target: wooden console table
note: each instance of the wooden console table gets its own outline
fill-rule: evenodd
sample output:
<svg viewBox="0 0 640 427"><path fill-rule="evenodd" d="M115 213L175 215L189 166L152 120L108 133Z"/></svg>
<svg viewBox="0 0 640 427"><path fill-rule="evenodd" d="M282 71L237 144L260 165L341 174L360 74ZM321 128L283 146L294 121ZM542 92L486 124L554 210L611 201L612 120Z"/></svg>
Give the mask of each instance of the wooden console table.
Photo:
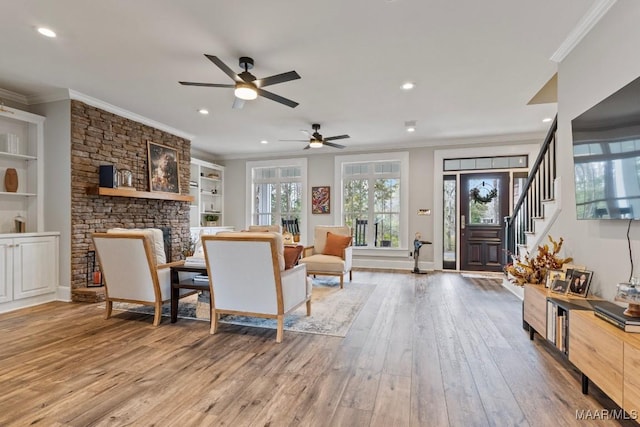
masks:
<svg viewBox="0 0 640 427"><path fill-rule="evenodd" d="M593 382L618 405L628 413L640 411L640 334L626 332L596 317L593 312L584 311L571 314L571 326L569 333L572 349L568 359L582 372L582 392L587 395L589 379Z"/></svg>
<svg viewBox="0 0 640 427"><path fill-rule="evenodd" d="M556 305L566 312L566 345L559 349L567 356L569 361L582 373L582 392L587 395L589 380L594 383L618 405L628 413L640 411L640 334L626 332L595 316L590 303L598 300L564 296L553 293L541 285L525 284L523 307L523 320L529 327L530 339L533 339L536 332L549 341L548 309L550 303ZM550 340L557 348L558 340Z"/></svg>

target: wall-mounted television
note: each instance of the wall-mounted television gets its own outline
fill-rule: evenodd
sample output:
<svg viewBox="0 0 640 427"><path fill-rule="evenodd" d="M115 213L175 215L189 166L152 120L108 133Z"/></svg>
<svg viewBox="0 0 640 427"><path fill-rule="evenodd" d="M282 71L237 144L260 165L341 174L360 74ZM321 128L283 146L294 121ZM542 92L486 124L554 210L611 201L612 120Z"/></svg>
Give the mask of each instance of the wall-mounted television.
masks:
<svg viewBox="0 0 640 427"><path fill-rule="evenodd" d="M578 219L640 219L640 77L572 120L573 152L575 179L576 211Z"/></svg>

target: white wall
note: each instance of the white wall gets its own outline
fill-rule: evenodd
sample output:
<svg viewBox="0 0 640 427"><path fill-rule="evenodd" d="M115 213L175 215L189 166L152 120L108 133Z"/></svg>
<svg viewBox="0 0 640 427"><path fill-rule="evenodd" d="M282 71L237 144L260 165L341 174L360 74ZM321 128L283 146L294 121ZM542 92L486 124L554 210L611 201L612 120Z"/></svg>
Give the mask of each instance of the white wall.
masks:
<svg viewBox="0 0 640 427"><path fill-rule="evenodd" d="M30 110L46 117L44 125L44 176L44 231L60 231L60 245L59 260L60 284L58 298L70 301L71 266L71 145L70 100L59 101L31 106Z"/></svg>
<svg viewBox="0 0 640 427"><path fill-rule="evenodd" d="M574 50L558 66L558 169L562 179L563 211L549 233L555 238L564 237L565 255L574 257L574 264L584 265L594 272L591 290L607 299L613 299L617 283L628 281L631 269L626 236L628 221L576 220L571 128L571 120L598 102L636 78L640 76L640 56L637 51L640 38L640 2L633 0L619 0ZM634 265L640 265L640 225L635 220L631 225L630 233ZM634 275L640 275L640 269L636 267Z"/></svg>
<svg viewBox="0 0 640 427"><path fill-rule="evenodd" d="M447 141L437 144L432 141L419 148L401 148L393 151L409 151L409 206L408 247L406 253L402 252L396 256L364 255L354 255L354 266L404 269L413 270L414 260L409 257L409 251L413 251L412 243L416 232L420 232L423 240L434 242L434 245L424 245L420 251L420 269L442 268L442 254L437 252L442 246L442 239L435 237L442 234L442 215L436 212L436 208L442 204L435 201L436 192L434 188L435 175L442 175L442 165L434 166L434 152L455 145L457 156L461 157L473 147L473 153L483 153L488 156L503 154L529 153L531 140L520 140L516 142L508 142L503 139L495 142L483 141L481 152L478 145ZM233 225L238 230L245 228L245 223L246 161L263 159L252 159L243 160L225 160L225 225ZM308 215L307 236L313 236L313 230L316 225L330 225L338 222L335 212L337 192L334 187L334 156L353 153L337 151L325 154L308 155L308 187L330 185L332 215ZM431 209L433 213L429 216L417 215L418 209ZM540 136L539 143L544 139Z"/></svg>

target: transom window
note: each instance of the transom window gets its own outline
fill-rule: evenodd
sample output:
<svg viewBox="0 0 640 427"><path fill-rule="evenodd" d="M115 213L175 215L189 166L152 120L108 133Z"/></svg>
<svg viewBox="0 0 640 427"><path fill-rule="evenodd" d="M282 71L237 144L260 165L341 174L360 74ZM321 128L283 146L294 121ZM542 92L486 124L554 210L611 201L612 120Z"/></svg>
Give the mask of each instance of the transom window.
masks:
<svg viewBox="0 0 640 427"><path fill-rule="evenodd" d="M517 155L515 156L478 157L470 158L444 159L443 171L480 170L500 169L519 168L524 168L528 167L528 155Z"/></svg>

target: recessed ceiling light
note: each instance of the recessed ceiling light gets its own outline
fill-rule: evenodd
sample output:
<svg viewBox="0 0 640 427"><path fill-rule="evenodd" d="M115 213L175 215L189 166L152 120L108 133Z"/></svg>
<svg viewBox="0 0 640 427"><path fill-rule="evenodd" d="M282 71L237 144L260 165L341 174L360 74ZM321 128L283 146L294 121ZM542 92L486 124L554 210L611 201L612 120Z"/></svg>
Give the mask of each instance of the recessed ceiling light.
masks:
<svg viewBox="0 0 640 427"><path fill-rule="evenodd" d="M54 38L56 37L56 33L52 30L44 27L41 27L36 30L40 33L40 34L50 38Z"/></svg>
<svg viewBox="0 0 640 427"><path fill-rule="evenodd" d="M202 108L203 109L199 109L198 112L203 115L208 115L209 113L210 112L206 109Z"/></svg>
<svg viewBox="0 0 640 427"><path fill-rule="evenodd" d="M261 140L260 143L263 144L268 144L268 140Z"/></svg>
<svg viewBox="0 0 640 427"><path fill-rule="evenodd" d="M547 123L552 121L552 118L546 117L548 118L544 118L542 121L543 123Z"/></svg>
<svg viewBox="0 0 640 427"><path fill-rule="evenodd" d="M410 121L405 121L405 127L407 132L415 132L416 128L416 121L414 120Z"/></svg>
<svg viewBox="0 0 640 427"><path fill-rule="evenodd" d="M414 88L415 86L416 85L412 82L406 82L400 87L404 90L410 90Z"/></svg>

